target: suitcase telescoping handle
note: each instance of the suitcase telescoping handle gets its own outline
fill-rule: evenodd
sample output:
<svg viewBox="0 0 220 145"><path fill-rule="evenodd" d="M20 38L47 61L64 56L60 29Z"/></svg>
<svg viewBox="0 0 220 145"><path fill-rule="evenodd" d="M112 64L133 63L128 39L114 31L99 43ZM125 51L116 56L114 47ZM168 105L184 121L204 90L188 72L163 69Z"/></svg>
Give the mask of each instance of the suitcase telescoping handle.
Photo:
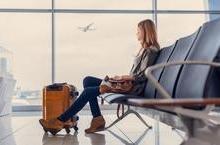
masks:
<svg viewBox="0 0 220 145"><path fill-rule="evenodd" d="M68 84L66 83L54 83L54 84L47 86L47 91L62 91L64 86ZM73 85L67 85L71 88L69 88L70 92L69 91L70 94L69 95L73 97L75 97L79 95L79 93Z"/></svg>
<svg viewBox="0 0 220 145"><path fill-rule="evenodd" d="M49 90L53 91L54 90L60 91L64 88L62 87L68 83L54 83L54 84L47 86L47 90L49 91Z"/></svg>

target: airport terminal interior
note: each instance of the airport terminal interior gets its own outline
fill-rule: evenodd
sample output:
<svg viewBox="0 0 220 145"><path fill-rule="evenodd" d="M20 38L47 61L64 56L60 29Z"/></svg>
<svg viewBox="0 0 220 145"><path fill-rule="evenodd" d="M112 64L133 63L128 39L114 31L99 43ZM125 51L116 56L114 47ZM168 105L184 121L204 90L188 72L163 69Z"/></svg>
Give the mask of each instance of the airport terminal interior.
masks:
<svg viewBox="0 0 220 145"><path fill-rule="evenodd" d="M220 69L220 0L0 0L0 145L220 145ZM105 81L106 76L112 76L128 75L133 65L134 60L140 52L140 43L137 37L137 30L139 22L150 19L154 24L160 49L152 65L143 70L143 74L146 79L143 94L137 95L114 92L106 92L97 96L98 105L105 120L105 127L93 133L87 133L83 131L92 125L94 111L91 112L91 100L69 121L77 124L71 126L65 125L55 134L39 122L40 118L47 121L55 117L58 112L62 113L72 105L85 91L85 77L93 76ZM69 100L63 102L67 88Z"/></svg>

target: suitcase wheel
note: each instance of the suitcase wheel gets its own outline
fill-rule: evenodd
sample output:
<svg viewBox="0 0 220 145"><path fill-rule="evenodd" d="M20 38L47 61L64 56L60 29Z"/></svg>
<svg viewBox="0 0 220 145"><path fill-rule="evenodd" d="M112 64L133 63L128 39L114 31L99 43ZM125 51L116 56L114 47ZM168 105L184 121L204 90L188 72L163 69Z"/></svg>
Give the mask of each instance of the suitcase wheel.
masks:
<svg viewBox="0 0 220 145"><path fill-rule="evenodd" d="M71 128L65 128L67 134L69 134L71 132L70 129Z"/></svg>
<svg viewBox="0 0 220 145"><path fill-rule="evenodd" d="M51 132L51 133L54 137L57 133L55 132Z"/></svg>

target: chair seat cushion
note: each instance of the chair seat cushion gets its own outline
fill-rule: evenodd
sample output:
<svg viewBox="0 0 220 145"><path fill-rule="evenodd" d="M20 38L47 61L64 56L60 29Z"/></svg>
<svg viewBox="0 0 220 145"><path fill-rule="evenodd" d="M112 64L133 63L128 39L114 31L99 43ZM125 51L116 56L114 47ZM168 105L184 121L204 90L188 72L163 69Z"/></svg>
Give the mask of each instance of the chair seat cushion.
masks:
<svg viewBox="0 0 220 145"><path fill-rule="evenodd" d="M111 104L112 103L123 103L127 101L127 99L132 98L141 98L144 96L138 96L126 94L122 94L112 93L106 93L102 95L101 94L101 98L102 98L107 102Z"/></svg>

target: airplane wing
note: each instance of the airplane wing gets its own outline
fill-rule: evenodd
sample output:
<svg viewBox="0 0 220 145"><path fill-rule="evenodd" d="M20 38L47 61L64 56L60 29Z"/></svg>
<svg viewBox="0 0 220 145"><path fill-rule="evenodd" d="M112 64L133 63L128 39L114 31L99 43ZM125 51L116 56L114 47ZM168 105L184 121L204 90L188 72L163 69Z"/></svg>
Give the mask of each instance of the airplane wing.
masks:
<svg viewBox="0 0 220 145"><path fill-rule="evenodd" d="M91 26L95 23L90 23L90 24L84 27L78 27L78 29L83 30L81 31L85 32L89 30L97 30L95 28L91 28Z"/></svg>
<svg viewBox="0 0 220 145"><path fill-rule="evenodd" d="M86 29L89 30L97 30L94 28L88 28L90 29Z"/></svg>
<svg viewBox="0 0 220 145"><path fill-rule="evenodd" d="M91 27L94 23L90 23L90 24L85 27L89 27L87 28Z"/></svg>

